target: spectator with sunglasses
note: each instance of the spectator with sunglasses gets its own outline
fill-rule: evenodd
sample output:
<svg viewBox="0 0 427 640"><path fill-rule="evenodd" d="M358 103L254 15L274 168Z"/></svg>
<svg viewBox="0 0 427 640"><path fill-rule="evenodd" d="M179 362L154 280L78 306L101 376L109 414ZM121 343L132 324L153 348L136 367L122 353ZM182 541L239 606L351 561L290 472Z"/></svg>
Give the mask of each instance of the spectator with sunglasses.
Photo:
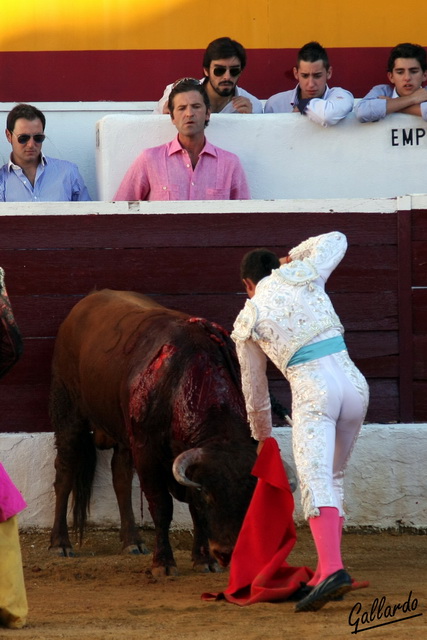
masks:
<svg viewBox="0 0 427 640"><path fill-rule="evenodd" d="M211 144L205 139L204 130L209 123L210 113L209 99L203 85L197 79L191 78L183 78L174 83L168 99L168 105L171 119L178 131L177 137L170 142L153 148L145 149L136 159L128 170L114 198L119 201L152 200L227 200L249 199L249 190L243 169L236 155Z"/></svg>
<svg viewBox="0 0 427 640"><path fill-rule="evenodd" d="M209 99L212 113L263 113L263 108L261 101L237 85L241 75L246 65L246 51L241 44L227 37L222 37L210 42L204 54L203 62L204 78L199 81L204 85ZM153 113L168 113L168 97L172 88L172 83L166 87L163 95Z"/></svg>
<svg viewBox="0 0 427 640"><path fill-rule="evenodd" d="M264 113L283 113L298 112L306 116L314 122L324 127L336 124L350 113L353 109L354 99L353 95L348 91L338 87L329 88L327 83L333 75L326 50L317 42L312 41L304 45L298 53L297 64L293 69L293 74L298 83L294 89L276 94L269 98L264 109Z"/></svg>
<svg viewBox="0 0 427 640"><path fill-rule="evenodd" d="M6 137L12 148L10 159L0 170L0 201L6 202L21 201L87 201L91 200L87 189L76 165L68 161L47 157L42 153L42 145L46 137L44 132L46 120L44 114L34 106L26 104L18 104L9 113L7 119Z"/></svg>

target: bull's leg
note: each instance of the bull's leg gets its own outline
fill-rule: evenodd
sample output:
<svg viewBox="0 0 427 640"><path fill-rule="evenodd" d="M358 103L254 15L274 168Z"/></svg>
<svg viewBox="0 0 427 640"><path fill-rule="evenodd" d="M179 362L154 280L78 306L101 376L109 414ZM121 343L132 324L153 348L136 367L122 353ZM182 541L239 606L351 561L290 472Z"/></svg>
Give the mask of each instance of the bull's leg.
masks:
<svg viewBox="0 0 427 640"><path fill-rule="evenodd" d="M56 475L54 485L56 499L54 521L51 533L50 544L50 549L55 553L63 556L70 557L74 555L72 545L69 537L67 521L68 500L73 486L73 469L63 461L63 451L62 455L59 449L55 461Z"/></svg>
<svg viewBox="0 0 427 640"><path fill-rule="evenodd" d="M55 441L57 452L55 460L55 467L56 471L54 485L56 500L54 522L51 533L50 548L53 552L63 556L70 556L74 555L69 535L67 521L68 500L71 492L75 486L77 470L82 452L82 439L87 441L88 436L86 423L78 413L66 390L60 381L53 381L51 391L49 408L52 425L55 432Z"/></svg>
<svg viewBox="0 0 427 640"><path fill-rule="evenodd" d="M195 507L190 503L189 508L193 523L194 534L193 539L192 555L193 567L195 571L202 572L221 572L222 570L219 564L210 552L206 526Z"/></svg>
<svg viewBox="0 0 427 640"><path fill-rule="evenodd" d="M124 552L134 554L149 553L139 533L135 520L132 505L132 483L134 470L131 453L129 449L120 445L115 445L111 464L113 485L117 500L120 514L121 525L120 534Z"/></svg>
<svg viewBox="0 0 427 640"><path fill-rule="evenodd" d="M147 499L149 508L155 527L155 547L153 553L152 573L156 577L160 577L168 575L177 575L176 565L169 539L169 529L173 514L173 502L170 494L162 476L162 472L154 469L148 470L145 468L144 473L140 478L141 482L141 486Z"/></svg>

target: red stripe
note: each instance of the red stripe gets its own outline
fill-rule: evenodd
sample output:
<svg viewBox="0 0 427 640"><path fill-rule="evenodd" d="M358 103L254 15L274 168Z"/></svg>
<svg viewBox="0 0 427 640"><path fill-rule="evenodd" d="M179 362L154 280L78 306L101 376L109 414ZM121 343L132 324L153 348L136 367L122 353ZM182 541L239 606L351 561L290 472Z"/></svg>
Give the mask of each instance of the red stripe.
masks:
<svg viewBox="0 0 427 640"><path fill-rule="evenodd" d="M49 52L0 52L0 102L95 101L154 101L159 99L166 84L185 75L200 77L202 73L201 63L203 50L140 50L136 51L71 51ZM353 92L356 97L361 97L375 84L386 82L386 65L389 48L337 48L328 50L333 70L332 86L341 86ZM261 99L266 99L275 93L292 88L294 84L292 69L297 54L297 49L254 49L248 51L248 65L241 80L243 87Z"/></svg>

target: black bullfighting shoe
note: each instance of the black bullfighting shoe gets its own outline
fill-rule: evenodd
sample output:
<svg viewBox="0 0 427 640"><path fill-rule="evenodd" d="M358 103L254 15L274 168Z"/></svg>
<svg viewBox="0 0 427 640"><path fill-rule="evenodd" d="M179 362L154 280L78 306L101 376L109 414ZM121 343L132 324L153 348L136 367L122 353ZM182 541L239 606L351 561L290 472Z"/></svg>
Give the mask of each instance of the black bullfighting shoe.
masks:
<svg viewBox="0 0 427 640"><path fill-rule="evenodd" d="M352 589L352 580L350 576L344 569L340 569L332 574L327 578L313 588L308 595L307 595L295 605L295 612L306 611L316 611L323 607L328 601L335 600Z"/></svg>

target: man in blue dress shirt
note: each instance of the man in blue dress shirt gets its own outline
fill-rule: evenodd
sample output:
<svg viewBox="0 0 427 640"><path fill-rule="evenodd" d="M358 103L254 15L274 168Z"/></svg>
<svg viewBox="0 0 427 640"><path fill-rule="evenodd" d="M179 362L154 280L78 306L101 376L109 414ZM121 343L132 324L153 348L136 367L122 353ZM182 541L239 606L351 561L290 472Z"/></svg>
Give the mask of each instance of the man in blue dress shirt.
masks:
<svg viewBox="0 0 427 640"><path fill-rule="evenodd" d="M10 159L0 170L0 201L6 202L21 201L87 201L91 199L87 189L76 165L68 161L47 157L42 152L42 145L45 138L44 132L46 120L44 114L34 106L26 104L18 104L9 113L7 119L6 137L12 148Z"/></svg>
<svg viewBox="0 0 427 640"><path fill-rule="evenodd" d="M401 43L392 49L389 56L387 76L390 84L375 85L369 92L355 107L355 115L361 123L378 121L393 113L402 113L419 116L427 122L427 91L422 85L427 81L427 58L425 48L419 45L410 43Z"/></svg>

